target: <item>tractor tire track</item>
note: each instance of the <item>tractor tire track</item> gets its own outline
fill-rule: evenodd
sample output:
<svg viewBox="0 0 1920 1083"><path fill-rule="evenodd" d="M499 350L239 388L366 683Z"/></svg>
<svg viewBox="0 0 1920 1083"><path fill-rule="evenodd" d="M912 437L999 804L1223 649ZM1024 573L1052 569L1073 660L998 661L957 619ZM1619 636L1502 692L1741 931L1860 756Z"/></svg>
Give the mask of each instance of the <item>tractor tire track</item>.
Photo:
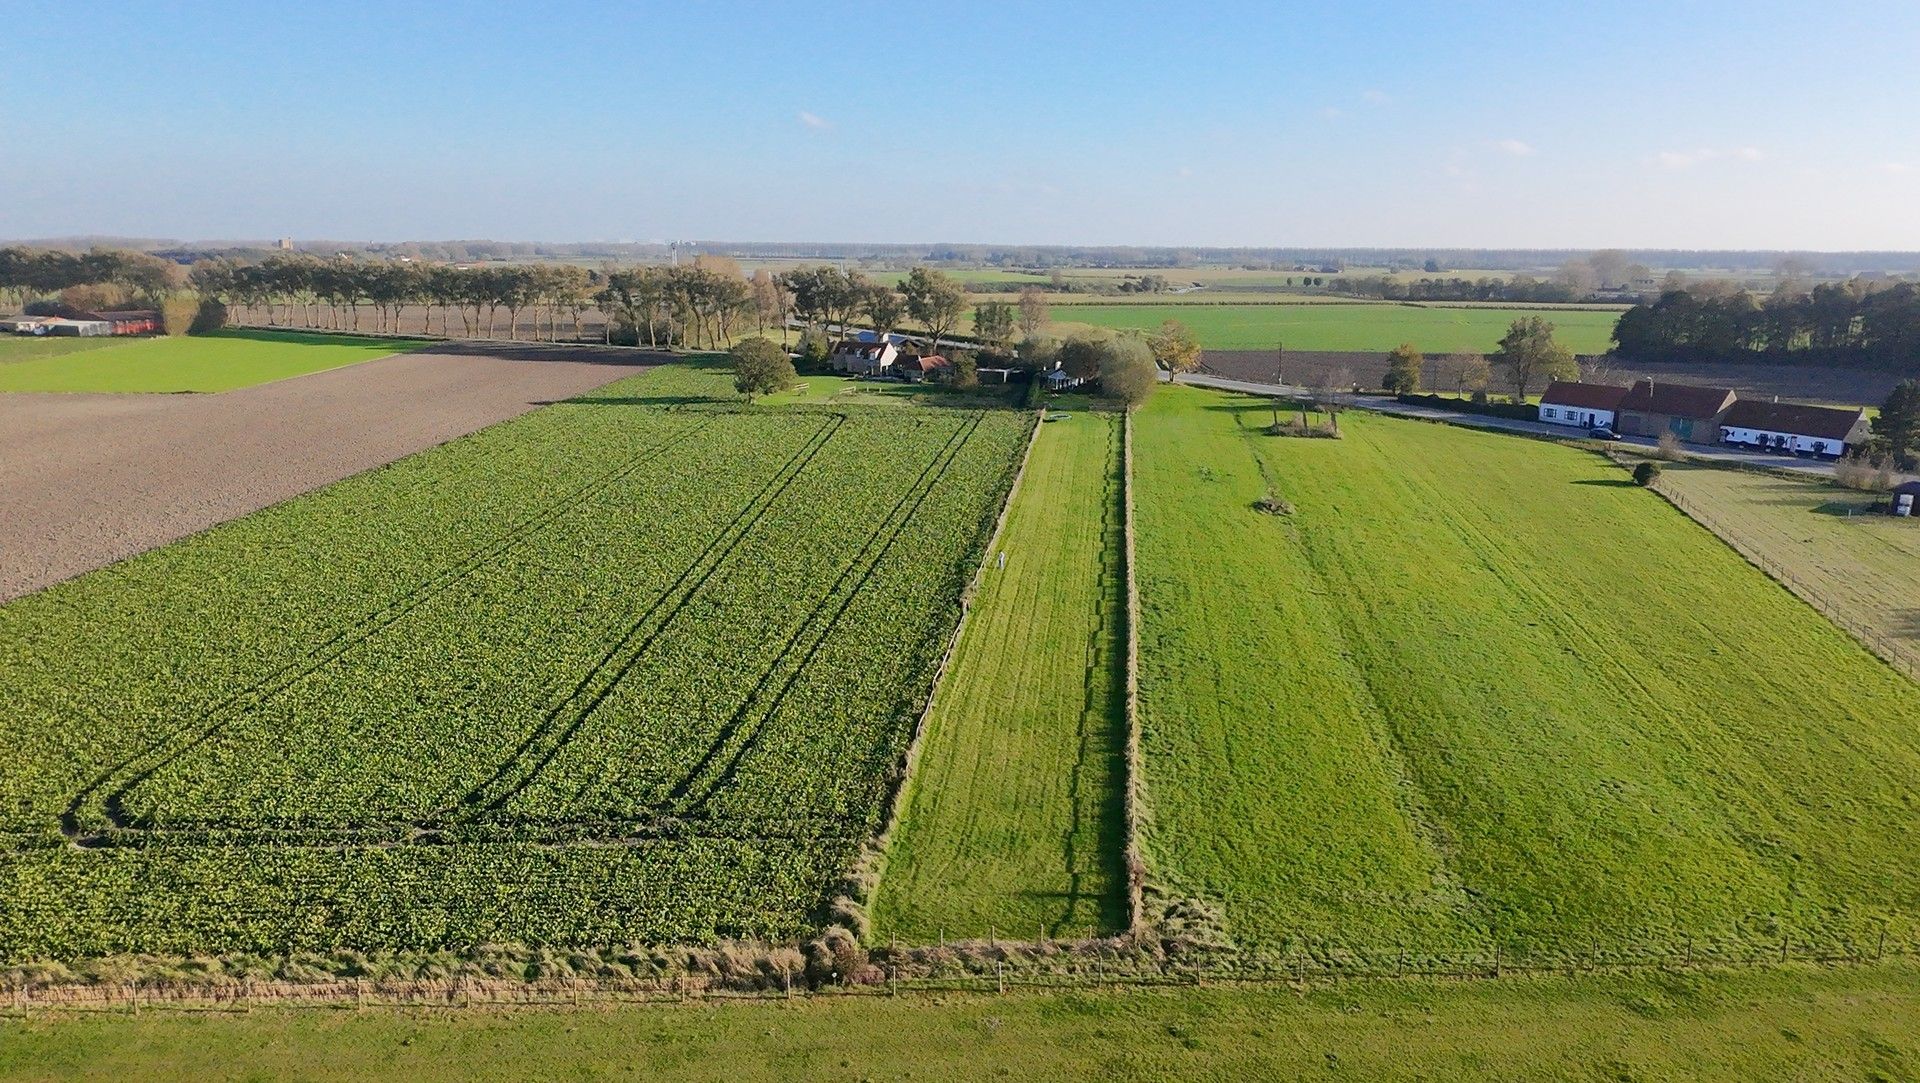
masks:
<svg viewBox="0 0 1920 1083"><path fill-rule="evenodd" d="M143 781L219 734L246 710L259 706L392 625L492 561L537 536L541 530L714 423L709 419L681 430L568 493L513 526L494 541L392 599L387 604L347 624L327 640L229 696L206 707L197 716L207 722L176 728L141 750L105 769L72 798L61 817L61 832L76 843L84 834L80 817L97 795L107 791L100 805L109 825L125 830L137 827L124 807L126 796Z"/></svg>
<svg viewBox="0 0 1920 1083"><path fill-rule="evenodd" d="M976 415L950 438L911 489L904 493L887 520L873 533L873 540L884 534L887 540L869 559L849 565L834 586L792 636L778 659L785 662L809 627L818 629L800 660L792 665L779 688L754 721L752 708L780 667L778 661L684 779L669 792L667 800L681 815L703 816L709 802L734 778L742 762L757 745L766 721L779 709L850 606L916 514L981 424L981 417ZM722 756L727 745L743 730L746 735L717 773L702 784L700 780ZM838 594L839 602L823 623L817 619ZM857 578L847 582L859 567Z"/></svg>

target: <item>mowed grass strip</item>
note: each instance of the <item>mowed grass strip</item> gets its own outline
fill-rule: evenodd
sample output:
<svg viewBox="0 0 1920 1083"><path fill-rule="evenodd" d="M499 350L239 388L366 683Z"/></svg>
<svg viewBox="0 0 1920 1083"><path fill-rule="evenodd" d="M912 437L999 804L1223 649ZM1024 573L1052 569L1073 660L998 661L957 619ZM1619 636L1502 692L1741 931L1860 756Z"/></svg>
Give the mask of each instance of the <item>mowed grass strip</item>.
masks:
<svg viewBox="0 0 1920 1083"><path fill-rule="evenodd" d="M191 1081L232 1077L370 1081L637 1075L653 1083L726 1078L736 1082L857 1079L1178 1080L1182 1079L1543 1080L1905 1080L1920 1058L1920 974L1907 964L1875 967L1692 974L1554 976L1511 981L1346 983L1307 990L1250 986L1057 991L999 996L839 996L751 1002L686 1001L565 1008L302 1010L50 1013L0 1024L0 1076L36 1079Z"/></svg>
<svg viewBox="0 0 1920 1083"><path fill-rule="evenodd" d="M1181 388L1150 405L1139 431L1144 733L1153 854L1169 884L1224 897L1230 929L1250 941L1328 938L1381 946L1416 932L1409 918L1453 899L1460 928L1528 953L1673 946L1688 938L1749 943L1911 935L1920 877L1910 858L1920 830L1920 702L1912 686L1719 542L1595 455L1537 442L1349 412L1343 441L1278 440L1258 433L1266 405ZM1422 856L1441 891L1384 909L1377 888L1411 888ZM1295 504L1295 515L1262 519L1245 510L1267 484Z"/></svg>
<svg viewBox="0 0 1920 1083"><path fill-rule="evenodd" d="M1393 304L1258 304L1234 305L1193 303L1154 305L1054 305L1052 319L1115 329L1154 329L1169 318L1186 323L1206 348L1225 350L1270 350L1283 341L1289 350L1385 352L1405 341L1428 353L1493 351L1513 320L1536 315L1556 325L1556 339L1577 353L1604 353L1620 313L1606 310L1562 311L1467 307L1433 307Z"/></svg>
<svg viewBox="0 0 1920 1083"><path fill-rule="evenodd" d="M425 342L306 333L227 330L197 336L103 340L66 339L0 340L0 357L10 361L0 366L0 391L69 392L219 392L344 366L419 348Z"/></svg>
<svg viewBox="0 0 1920 1083"><path fill-rule="evenodd" d="M1887 501L1884 495L1844 491L1825 484L1750 471L1726 470L1688 464L1668 464L1659 483L1660 490L1675 495L1689 512L1744 551L1769 561L1819 604L1852 628L1864 631L1897 656L1920 668L1920 520L1895 518L1879 513Z"/></svg>
<svg viewBox="0 0 1920 1083"><path fill-rule="evenodd" d="M999 935L1022 938L1120 930L1127 924L1124 860L1124 579L1121 528L1120 426L1114 414L1085 413L1041 427L1017 493L934 707L874 908L877 935L914 941Z"/></svg>

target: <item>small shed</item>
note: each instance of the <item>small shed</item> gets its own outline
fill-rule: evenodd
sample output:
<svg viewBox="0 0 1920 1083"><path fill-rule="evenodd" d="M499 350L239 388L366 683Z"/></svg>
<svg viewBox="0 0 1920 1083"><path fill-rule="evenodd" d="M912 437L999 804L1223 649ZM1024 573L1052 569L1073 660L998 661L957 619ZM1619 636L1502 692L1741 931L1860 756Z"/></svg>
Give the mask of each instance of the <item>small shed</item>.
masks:
<svg viewBox="0 0 1920 1083"><path fill-rule="evenodd" d="M1897 517L1920 517L1920 480L1911 480L1896 486L1890 491L1888 509L1891 514Z"/></svg>

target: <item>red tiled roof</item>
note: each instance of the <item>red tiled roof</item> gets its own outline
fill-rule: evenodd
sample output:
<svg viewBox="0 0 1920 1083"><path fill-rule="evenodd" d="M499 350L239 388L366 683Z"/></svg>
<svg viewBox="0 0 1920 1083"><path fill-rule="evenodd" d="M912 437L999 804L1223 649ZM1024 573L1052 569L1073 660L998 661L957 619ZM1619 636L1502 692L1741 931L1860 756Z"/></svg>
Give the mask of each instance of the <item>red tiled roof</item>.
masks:
<svg viewBox="0 0 1920 1083"><path fill-rule="evenodd" d="M1556 381L1551 383L1541 397L1541 404L1571 406L1583 409L1611 411L1616 410L1629 393L1629 388L1570 381Z"/></svg>
<svg viewBox="0 0 1920 1083"><path fill-rule="evenodd" d="M1696 419L1710 418L1727 408L1735 396L1731 389L1642 380L1637 382L1618 406L1622 412L1633 411Z"/></svg>
<svg viewBox="0 0 1920 1083"><path fill-rule="evenodd" d="M1721 423L1727 426L1844 442L1864 415L1864 410L1750 400L1739 400L1731 408Z"/></svg>

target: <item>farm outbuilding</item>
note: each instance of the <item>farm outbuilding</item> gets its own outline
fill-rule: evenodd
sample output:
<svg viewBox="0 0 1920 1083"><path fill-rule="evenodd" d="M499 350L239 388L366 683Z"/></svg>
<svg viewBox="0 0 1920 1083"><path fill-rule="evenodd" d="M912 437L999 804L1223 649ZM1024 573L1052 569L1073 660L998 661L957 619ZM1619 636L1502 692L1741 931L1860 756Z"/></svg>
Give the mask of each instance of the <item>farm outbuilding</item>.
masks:
<svg viewBox="0 0 1920 1083"><path fill-rule="evenodd" d="M94 319L74 319L57 317L45 320L35 327L31 333L68 337L84 337L107 336L113 334L113 326L109 321Z"/></svg>
<svg viewBox="0 0 1920 1083"><path fill-rule="evenodd" d="M924 355L905 358L896 366L901 376L910 382L926 382L935 381L951 375L951 362L941 355Z"/></svg>
<svg viewBox="0 0 1920 1083"><path fill-rule="evenodd" d="M1720 424L1737 399L1732 389L1641 380L1636 382L1619 405L1617 429L1621 434L1653 438L1671 435L1682 441L1703 444L1718 442L1721 438Z"/></svg>
<svg viewBox="0 0 1920 1083"><path fill-rule="evenodd" d="M36 328L47 321L51 317L39 316L10 316L0 318L0 331L22 334L34 334Z"/></svg>
<svg viewBox="0 0 1920 1083"><path fill-rule="evenodd" d="M1893 515L1900 517L1920 517L1920 479L1896 485L1889 493L1888 511Z"/></svg>
<svg viewBox="0 0 1920 1083"><path fill-rule="evenodd" d="M160 313L153 310L118 310L80 314L79 318L107 323L110 329L108 333L118 335L151 334L161 331Z"/></svg>
<svg viewBox="0 0 1920 1083"><path fill-rule="evenodd" d="M1727 411L1721 425L1722 441L1728 445L1776 452L1837 458L1870 437L1870 426L1865 409L1850 409L1742 399Z"/></svg>

